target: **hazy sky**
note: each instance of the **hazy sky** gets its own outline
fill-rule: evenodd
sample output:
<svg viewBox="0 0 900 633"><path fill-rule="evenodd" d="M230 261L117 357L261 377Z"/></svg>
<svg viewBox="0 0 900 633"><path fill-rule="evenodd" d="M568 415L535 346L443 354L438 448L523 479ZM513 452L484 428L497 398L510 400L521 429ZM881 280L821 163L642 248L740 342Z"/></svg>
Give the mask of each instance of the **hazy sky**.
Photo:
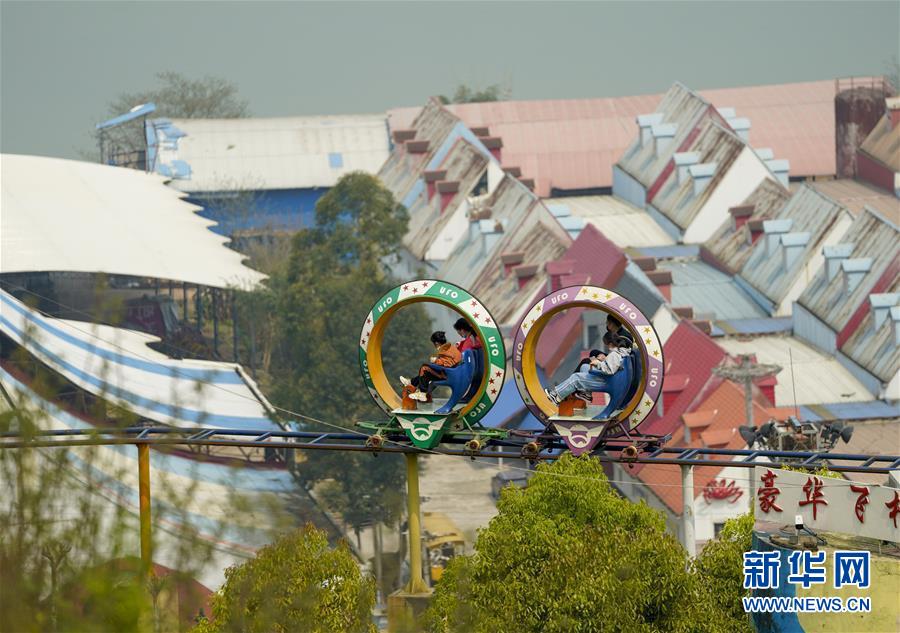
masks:
<svg viewBox="0 0 900 633"><path fill-rule="evenodd" d="M839 76L881 74L900 49L900 2L777 2L485 3L117 2L2 2L0 6L0 143L2 151L74 157L90 144L90 130L105 116L108 102L118 93L153 87L155 72L172 69L190 76L217 75L235 82L256 116L377 112L396 106L422 104L430 94L450 93L457 84L508 83L515 99L596 97L662 92L676 79L696 89L835 78Z"/></svg>

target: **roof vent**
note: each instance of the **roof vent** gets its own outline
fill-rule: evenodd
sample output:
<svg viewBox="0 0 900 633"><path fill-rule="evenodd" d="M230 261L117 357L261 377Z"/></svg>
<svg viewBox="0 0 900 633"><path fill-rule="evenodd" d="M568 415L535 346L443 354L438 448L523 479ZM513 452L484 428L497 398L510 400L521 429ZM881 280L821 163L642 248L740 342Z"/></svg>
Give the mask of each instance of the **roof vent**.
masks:
<svg viewBox="0 0 900 633"><path fill-rule="evenodd" d="M717 167L717 163L703 163L694 165L688 168L689 174L693 181L693 194L696 196L703 192L711 180Z"/></svg>
<svg viewBox="0 0 900 633"><path fill-rule="evenodd" d="M870 306L873 314L874 326L876 330L887 320L891 308L900 304L900 293L881 293L879 294L873 294L869 295Z"/></svg>
<svg viewBox="0 0 900 633"><path fill-rule="evenodd" d="M423 154L428 152L430 144L428 140L409 140L405 142L405 146L409 154Z"/></svg>
<svg viewBox="0 0 900 633"><path fill-rule="evenodd" d="M763 231L766 237L766 255L771 256L776 252L780 239L781 235L789 233L793 224L793 219L781 219L779 220L767 220L763 221Z"/></svg>
<svg viewBox="0 0 900 633"><path fill-rule="evenodd" d="M524 261L524 253L521 251L517 251L513 252L509 252L501 253L501 262L503 266L504 275L507 275L512 269L520 264Z"/></svg>
<svg viewBox="0 0 900 633"><path fill-rule="evenodd" d="M752 246L763 233L763 229L765 220L761 218L749 218L746 223L748 230L748 238L747 243Z"/></svg>
<svg viewBox="0 0 900 633"><path fill-rule="evenodd" d="M686 181L689 175L688 170L691 166L699 163L700 157L699 153L695 152L680 152L674 154L673 158L677 171L677 183L680 185Z"/></svg>
<svg viewBox="0 0 900 633"><path fill-rule="evenodd" d="M832 245L824 246L822 252L826 262L826 275L829 280L833 280L840 270L841 262L850 257L854 249L855 245L851 243L843 243Z"/></svg>
<svg viewBox="0 0 900 633"><path fill-rule="evenodd" d="M751 123L749 119L740 117L742 118L730 118L725 120L738 137L742 139L745 142L749 142L749 132L751 127Z"/></svg>
<svg viewBox="0 0 900 633"><path fill-rule="evenodd" d="M788 159L771 159L764 162L770 170L784 187L787 188L789 184L789 172L790 164Z"/></svg>
<svg viewBox="0 0 900 633"><path fill-rule="evenodd" d="M729 213L732 218L732 230L736 231L746 224L752 215L755 209L755 205L751 204L749 205L742 205L729 208Z"/></svg>
<svg viewBox="0 0 900 633"><path fill-rule="evenodd" d="M481 233L483 253L488 256L503 237L503 224L491 220L479 220L479 228Z"/></svg>
<svg viewBox="0 0 900 633"><path fill-rule="evenodd" d="M871 270L873 260L870 258L857 258L853 259L846 259L841 262L841 267L843 274L844 293L852 293L858 286L867 273Z"/></svg>
<svg viewBox="0 0 900 633"><path fill-rule="evenodd" d="M793 233L782 234L780 240L783 247L783 268L786 270L790 269L800 256L805 250L811 237L809 232L795 232Z"/></svg>
<svg viewBox="0 0 900 633"><path fill-rule="evenodd" d="M549 290L552 292L562 288L562 279L567 276L571 275L574 271L575 262L572 260L558 260L545 263L545 269L549 277L550 286Z"/></svg>
<svg viewBox="0 0 900 633"><path fill-rule="evenodd" d="M736 117L736 110L732 107L723 107L719 108L716 108L717 113L725 120L732 119Z"/></svg>
<svg viewBox="0 0 900 633"><path fill-rule="evenodd" d="M640 130L640 143L641 147L646 146L650 141L652 137L651 132L651 126L662 123L663 119L663 113L653 113L651 114L639 115L636 120Z"/></svg>
<svg viewBox="0 0 900 633"><path fill-rule="evenodd" d="M774 151L770 148L766 147L756 149L755 152L758 158L764 161L766 161L774 159Z"/></svg>
<svg viewBox="0 0 900 633"><path fill-rule="evenodd" d="M654 140L654 149L656 157L660 157L673 140L677 130L677 124L660 124L651 125L651 134Z"/></svg>
<svg viewBox="0 0 900 633"><path fill-rule="evenodd" d="M513 275L517 278L518 288L521 289L527 285L535 276L538 269L537 264L531 264L527 265L521 265L515 266L512 270Z"/></svg>

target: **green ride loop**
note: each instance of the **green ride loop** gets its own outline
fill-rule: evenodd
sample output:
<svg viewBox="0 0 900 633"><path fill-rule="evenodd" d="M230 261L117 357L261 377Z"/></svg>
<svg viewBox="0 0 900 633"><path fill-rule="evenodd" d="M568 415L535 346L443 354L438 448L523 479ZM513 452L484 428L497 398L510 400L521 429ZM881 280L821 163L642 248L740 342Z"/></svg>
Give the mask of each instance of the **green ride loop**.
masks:
<svg viewBox="0 0 900 633"><path fill-rule="evenodd" d="M496 322L480 300L459 286L439 280L419 279L402 283L388 292L372 307L363 325L359 340L359 363L364 382L375 403L391 418L389 423L362 422L359 426L376 432L377 438L401 429L416 447L428 449L438 445L446 432L472 436L475 440L506 434L500 431L484 428L480 422L490 410L500 393L505 377L506 353L502 337ZM432 303L444 306L458 313L468 321L481 343L481 349L473 352L473 362L476 368L474 379L466 385L467 397L455 393L451 401L461 400L446 413L439 408L408 410L401 407L402 398L395 390L385 372L382 360L382 346L387 326L400 309L417 303Z"/></svg>

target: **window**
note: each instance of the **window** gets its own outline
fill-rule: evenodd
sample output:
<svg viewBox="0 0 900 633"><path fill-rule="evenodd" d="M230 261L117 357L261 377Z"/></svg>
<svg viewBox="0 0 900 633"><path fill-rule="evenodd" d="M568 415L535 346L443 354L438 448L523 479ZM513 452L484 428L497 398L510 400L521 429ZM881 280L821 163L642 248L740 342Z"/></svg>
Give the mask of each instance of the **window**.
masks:
<svg viewBox="0 0 900 633"><path fill-rule="evenodd" d="M341 153L329 153L328 157L330 167L334 169L339 169L343 167L343 159Z"/></svg>
<svg viewBox="0 0 900 633"><path fill-rule="evenodd" d="M713 524L714 532L714 537L718 537L724 526L724 522L717 522Z"/></svg>

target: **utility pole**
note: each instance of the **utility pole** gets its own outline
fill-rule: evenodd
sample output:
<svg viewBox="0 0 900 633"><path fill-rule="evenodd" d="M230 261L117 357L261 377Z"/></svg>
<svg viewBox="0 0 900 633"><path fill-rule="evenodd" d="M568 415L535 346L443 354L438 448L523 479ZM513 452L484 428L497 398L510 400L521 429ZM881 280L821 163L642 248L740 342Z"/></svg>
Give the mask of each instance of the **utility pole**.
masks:
<svg viewBox="0 0 900 633"><path fill-rule="evenodd" d="M713 374L743 385L745 394L745 412L747 425L753 426L752 401L752 387L754 380L773 376L780 372L782 367L778 365L757 363L751 355L743 354L738 356L738 365L720 365L712 369Z"/></svg>

